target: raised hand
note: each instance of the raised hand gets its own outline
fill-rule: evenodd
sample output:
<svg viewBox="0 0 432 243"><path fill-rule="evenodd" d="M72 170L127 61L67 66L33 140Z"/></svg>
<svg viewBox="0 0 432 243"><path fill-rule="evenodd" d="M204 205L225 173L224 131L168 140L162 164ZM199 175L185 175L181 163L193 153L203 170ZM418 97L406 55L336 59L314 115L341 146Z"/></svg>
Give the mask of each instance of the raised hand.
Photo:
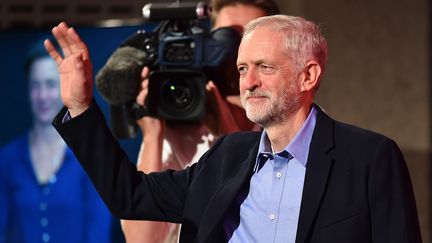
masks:
<svg viewBox="0 0 432 243"><path fill-rule="evenodd" d="M53 28L52 32L60 47L63 54L62 56L49 39L45 40L44 44L47 51L57 64L61 82L61 97L64 104L69 110L70 115L74 117L85 111L89 106L92 100L93 80L92 66L87 46L76 32L73 27L69 27L66 23L63 22Z"/></svg>

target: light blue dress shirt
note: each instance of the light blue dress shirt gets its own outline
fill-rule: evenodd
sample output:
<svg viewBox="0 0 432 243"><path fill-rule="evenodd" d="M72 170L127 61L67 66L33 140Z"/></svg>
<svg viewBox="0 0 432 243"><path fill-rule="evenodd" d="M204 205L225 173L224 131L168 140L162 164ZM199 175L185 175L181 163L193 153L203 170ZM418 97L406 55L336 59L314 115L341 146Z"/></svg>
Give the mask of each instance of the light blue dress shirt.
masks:
<svg viewBox="0 0 432 243"><path fill-rule="evenodd" d="M282 242L286 243L295 242L304 182L306 167L311 139L316 122L316 109L312 106L311 111L302 128L288 146L282 151L273 154L267 134L263 131L261 138L254 173L251 179L249 192L246 198L240 206L240 221L239 226L235 229L229 242L233 243L256 242Z"/></svg>

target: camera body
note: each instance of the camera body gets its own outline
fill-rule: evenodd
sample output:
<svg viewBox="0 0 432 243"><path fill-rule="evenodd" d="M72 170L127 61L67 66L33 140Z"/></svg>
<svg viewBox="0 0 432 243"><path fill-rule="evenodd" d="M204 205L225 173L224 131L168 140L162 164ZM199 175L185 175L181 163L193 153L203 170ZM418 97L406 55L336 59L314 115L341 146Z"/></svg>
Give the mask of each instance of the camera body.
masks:
<svg viewBox="0 0 432 243"><path fill-rule="evenodd" d="M132 46L146 52L145 66L149 67L151 71L149 78L149 90L146 105L149 115L169 120L184 121L201 121L205 115L207 103L205 86L208 80L212 80L218 87L223 95L238 94L238 78L232 75L236 75L235 64L240 38L239 33L231 27L221 28L211 31L208 19L211 10L205 3L198 3L146 4L143 9L143 16L150 21L162 21L152 32L139 31L122 44Z"/></svg>
<svg viewBox="0 0 432 243"><path fill-rule="evenodd" d="M236 69L237 50L240 43L240 35L234 28L226 27L212 30L209 19L210 9L205 3L146 4L143 8L143 16L147 22L156 22L157 26L151 31L139 30L124 41L110 57L105 65L101 68L96 76L96 86L101 94L110 105L110 116L112 131L117 138L135 138L138 128L136 120L146 115L164 119L170 121L201 121L206 113L207 99L205 87L209 79L214 82L222 96L239 94L238 79L239 75ZM149 76L148 93L145 108L138 105L134 102L141 86L141 70L146 65L151 71Z"/></svg>

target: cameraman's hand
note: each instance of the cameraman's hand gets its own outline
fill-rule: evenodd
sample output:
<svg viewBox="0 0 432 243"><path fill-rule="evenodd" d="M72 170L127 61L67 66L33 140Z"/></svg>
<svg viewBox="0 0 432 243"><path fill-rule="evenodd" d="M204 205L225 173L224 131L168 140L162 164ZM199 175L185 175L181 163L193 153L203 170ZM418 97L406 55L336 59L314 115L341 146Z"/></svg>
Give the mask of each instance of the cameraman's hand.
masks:
<svg viewBox="0 0 432 243"><path fill-rule="evenodd" d="M85 111L90 105L92 98L93 81L92 66L87 46L81 39L74 29L63 22L52 29L52 33L60 46L64 57L56 49L50 40L45 40L44 44L47 51L57 64L61 82L61 97L64 104L69 110L70 115L74 117Z"/></svg>
<svg viewBox="0 0 432 243"><path fill-rule="evenodd" d="M240 131L249 131L255 129L254 125L251 121L247 119L245 112L241 104L240 97L238 96L228 96L225 98L222 96L217 87L212 81L209 81L206 86L208 101L206 116L205 115L204 121L208 128L215 134L219 136L225 134Z"/></svg>
<svg viewBox="0 0 432 243"><path fill-rule="evenodd" d="M165 121L161 119L156 118L149 116L145 116L137 121L137 122L142 132L144 138L147 137L147 138L151 137L155 139L163 139L163 134L165 127ZM148 67L144 67L141 73L141 89L136 99L136 103L142 106L145 106L145 102L147 97L149 80L148 76L150 71Z"/></svg>
<svg viewBox="0 0 432 243"><path fill-rule="evenodd" d="M206 87L208 100L207 111L205 116L204 121L208 128L215 134L219 136L220 135L232 132L239 131L239 127L234 118L232 114L229 106L220 93L216 85L212 81L208 81Z"/></svg>

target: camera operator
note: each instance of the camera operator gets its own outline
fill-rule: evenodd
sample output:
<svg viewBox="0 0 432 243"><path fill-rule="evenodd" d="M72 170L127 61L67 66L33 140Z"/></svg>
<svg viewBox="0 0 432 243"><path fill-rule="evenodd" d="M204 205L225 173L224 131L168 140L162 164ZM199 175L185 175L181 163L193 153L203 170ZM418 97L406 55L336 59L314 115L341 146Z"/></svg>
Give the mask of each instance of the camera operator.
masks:
<svg viewBox="0 0 432 243"><path fill-rule="evenodd" d="M244 130L255 130L259 129L256 125L251 123L247 118L241 104L239 95L226 95L211 80L205 85L208 99L207 110L204 120L199 123L187 123L175 121L167 121L147 116L138 121L143 137L137 165L138 169L147 173L169 169L182 169L198 159L212 144L219 135ZM212 22L214 28L230 26L241 32L244 25L256 18L267 15L279 14L279 8L273 0L212 0ZM176 242L178 237L179 225L162 222L142 221L122 220L122 227L127 243L137 242L146 243ZM148 67L144 67L141 74L142 82L142 89L137 97L136 101L139 105L144 105L148 92L148 76L150 71ZM238 82L238 77L233 77L229 82ZM232 66L233 70L237 68Z"/></svg>

